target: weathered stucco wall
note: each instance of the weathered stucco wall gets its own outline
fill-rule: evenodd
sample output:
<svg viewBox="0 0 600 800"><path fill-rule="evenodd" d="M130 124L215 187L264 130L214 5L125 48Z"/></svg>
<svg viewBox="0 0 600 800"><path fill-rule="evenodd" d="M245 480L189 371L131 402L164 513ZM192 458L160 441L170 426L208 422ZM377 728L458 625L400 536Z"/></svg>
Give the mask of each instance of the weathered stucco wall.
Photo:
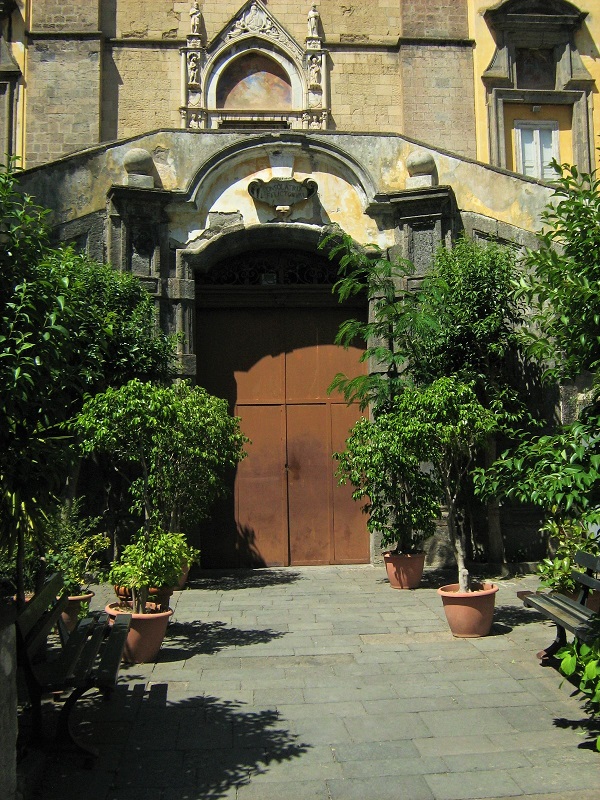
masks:
<svg viewBox="0 0 600 800"><path fill-rule="evenodd" d="M194 177L209 164L220 164L220 178L224 186L232 186L261 174L261 158L281 144L298 153L297 169L303 178L332 172L334 162L344 167L346 180L352 171L361 178L365 195L360 215L353 200L352 209L338 208L336 189L326 190L322 202L324 215L348 229L353 229L359 240L365 241L368 234L375 231L372 220L363 212L376 193L403 191L407 185L406 159L417 149L432 154L436 167L439 186L451 186L459 211L475 213L528 231L539 230L541 213L552 192L548 187L424 145L399 136L327 133L311 134L285 132L281 134L245 135L239 133L162 130L127 141L103 146L64 159L47 167L24 172L22 178L23 186L43 204L53 209L55 222L62 224L105 209L107 194L112 184L123 185L128 180L122 161L131 148L144 148L153 156L156 188L179 193L190 192L194 185ZM242 163L249 163L257 158L255 172L245 166L243 176L236 172ZM254 207L249 196L245 196L247 207ZM203 227L199 220L196 228Z"/></svg>

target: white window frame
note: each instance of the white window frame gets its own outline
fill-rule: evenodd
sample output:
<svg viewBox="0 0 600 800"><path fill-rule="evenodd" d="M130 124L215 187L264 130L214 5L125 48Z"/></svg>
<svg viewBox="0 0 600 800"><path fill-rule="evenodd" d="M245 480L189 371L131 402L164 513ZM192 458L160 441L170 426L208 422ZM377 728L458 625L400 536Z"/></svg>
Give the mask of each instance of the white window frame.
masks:
<svg viewBox="0 0 600 800"><path fill-rule="evenodd" d="M539 180L549 180L549 178L544 176L544 165L541 158L541 149L539 137L539 131L543 129L552 131L552 155L556 160L560 162L559 142L559 125L557 120L515 120L514 123L517 172L524 174L522 143L522 130L532 130L534 134L535 155L536 161L535 165L536 175L530 176Z"/></svg>

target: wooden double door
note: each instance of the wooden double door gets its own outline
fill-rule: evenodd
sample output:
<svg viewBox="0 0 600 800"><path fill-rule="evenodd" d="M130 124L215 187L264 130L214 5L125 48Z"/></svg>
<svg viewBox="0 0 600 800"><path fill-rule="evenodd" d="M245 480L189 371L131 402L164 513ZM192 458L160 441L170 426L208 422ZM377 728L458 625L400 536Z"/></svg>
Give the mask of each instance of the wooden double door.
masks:
<svg viewBox="0 0 600 800"><path fill-rule="evenodd" d="M251 441L246 447L248 455L238 466L230 499L220 505L202 533L202 564L209 567L272 565L321 565L335 563L364 563L369 561L369 542L365 516L351 497L351 486L338 486L332 453L343 448L347 433L360 414L358 406L348 406L340 394L329 396L326 389L338 372L355 375L365 369L359 362L361 348L344 349L333 343L340 323L350 312L329 304L323 307L199 307L197 311L198 382L214 394L228 399L232 412L241 418L241 428Z"/></svg>

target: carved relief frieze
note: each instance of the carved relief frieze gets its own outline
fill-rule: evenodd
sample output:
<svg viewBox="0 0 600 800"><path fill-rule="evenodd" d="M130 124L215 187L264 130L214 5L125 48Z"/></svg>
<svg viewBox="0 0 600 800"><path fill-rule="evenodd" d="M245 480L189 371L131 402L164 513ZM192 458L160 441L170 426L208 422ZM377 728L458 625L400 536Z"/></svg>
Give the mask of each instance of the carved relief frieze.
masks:
<svg viewBox="0 0 600 800"><path fill-rule="evenodd" d="M277 42L295 55L300 56L302 52L300 47L270 13L260 0L253 0L247 2L219 36L218 40L221 47L227 45L232 41L248 36L260 36Z"/></svg>

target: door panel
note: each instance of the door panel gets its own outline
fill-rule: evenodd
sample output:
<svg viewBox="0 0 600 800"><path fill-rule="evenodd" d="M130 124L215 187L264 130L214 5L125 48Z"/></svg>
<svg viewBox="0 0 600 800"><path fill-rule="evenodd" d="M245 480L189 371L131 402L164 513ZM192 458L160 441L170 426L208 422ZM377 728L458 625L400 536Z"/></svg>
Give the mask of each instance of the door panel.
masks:
<svg viewBox="0 0 600 800"><path fill-rule="evenodd" d="M361 510L363 503L351 499L352 487L348 484L340 486L334 474L338 463L333 459L330 466L332 485L333 515L334 563L367 563L370 557L368 536L356 534L365 530L366 516ZM350 429L360 416L360 411L356 404L349 406L342 403L332 403L330 407L331 413L331 430L332 452L339 452L343 450Z"/></svg>
<svg viewBox="0 0 600 800"><path fill-rule="evenodd" d="M241 428L252 442L245 448L250 455L239 464L235 482L235 498L236 520L240 538L246 548L255 551L265 565L280 566L289 564L286 472L285 467L286 454L285 445L285 407L281 405L236 405L236 412L242 419Z"/></svg>
<svg viewBox="0 0 600 800"><path fill-rule="evenodd" d="M324 564L330 563L331 548L330 477L331 454L328 419L328 408L326 404L307 404L301 405L287 404L288 489L289 533L291 564L299 565Z"/></svg>

